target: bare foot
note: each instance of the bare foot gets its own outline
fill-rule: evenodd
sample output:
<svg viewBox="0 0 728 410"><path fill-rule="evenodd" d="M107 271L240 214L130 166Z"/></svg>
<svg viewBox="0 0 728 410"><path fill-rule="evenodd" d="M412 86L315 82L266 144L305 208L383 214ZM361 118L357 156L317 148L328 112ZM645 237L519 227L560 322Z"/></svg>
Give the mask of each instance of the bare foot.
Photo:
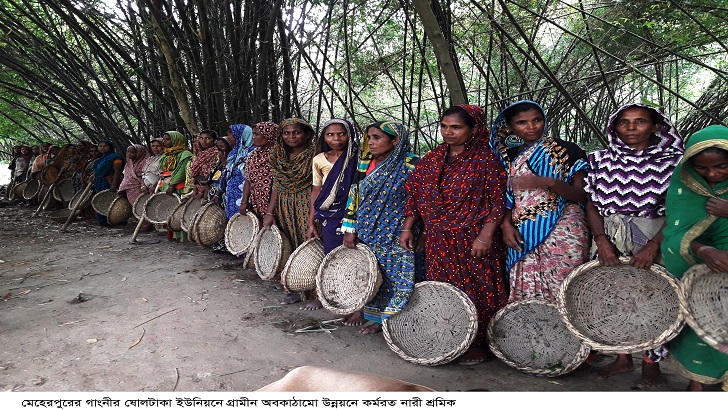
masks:
<svg viewBox="0 0 728 410"><path fill-rule="evenodd" d="M641 381L637 385L638 388L642 390L653 390L656 388L666 385L667 381L661 372L659 363L655 362L650 362L643 360L642 363L642 374Z"/></svg>
<svg viewBox="0 0 728 410"><path fill-rule="evenodd" d="M283 300L280 301L280 304L285 305L287 305L301 302L301 295L298 293L290 293L285 296Z"/></svg>
<svg viewBox="0 0 728 410"><path fill-rule="evenodd" d="M618 354L617 358L614 362L609 365L605 367L600 369L597 373L597 377L601 379L605 379L617 374L628 373L634 371L634 366L631 354Z"/></svg>
<svg viewBox="0 0 728 410"><path fill-rule="evenodd" d="M686 389L686 391L705 391L705 387L702 383L692 380L691 379Z"/></svg>
<svg viewBox="0 0 728 410"><path fill-rule="evenodd" d="M366 322L364 319L362 310L358 310L352 314L343 316L344 321L343 324L347 326L356 327L362 326Z"/></svg>
<svg viewBox="0 0 728 410"><path fill-rule="evenodd" d="M312 311L315 310L322 308L322 304L319 299L313 299L306 303L302 306L299 308L302 310Z"/></svg>
<svg viewBox="0 0 728 410"><path fill-rule="evenodd" d="M359 333L364 334L374 334L382 331L382 325L378 323L373 324L365 327L361 329L360 329Z"/></svg>
<svg viewBox="0 0 728 410"><path fill-rule="evenodd" d="M471 347L459 358L457 362L459 365L470 366L476 365L485 362L489 355L482 349L478 347Z"/></svg>

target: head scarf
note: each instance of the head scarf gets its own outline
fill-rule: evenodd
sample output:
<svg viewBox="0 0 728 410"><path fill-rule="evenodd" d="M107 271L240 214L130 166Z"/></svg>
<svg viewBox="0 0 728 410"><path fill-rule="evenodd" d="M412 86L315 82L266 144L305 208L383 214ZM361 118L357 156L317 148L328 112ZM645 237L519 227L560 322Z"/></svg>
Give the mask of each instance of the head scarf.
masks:
<svg viewBox="0 0 728 410"><path fill-rule="evenodd" d="M178 154L185 152L185 151L192 155L187 149L186 143L186 139L183 134L177 131L168 131L164 134L170 135L172 142L172 147L168 148L164 147L164 154L161 160L162 162L162 169L168 171L175 170L178 162L181 158L178 158Z"/></svg>
<svg viewBox="0 0 728 410"><path fill-rule="evenodd" d="M606 130L610 145L606 149L594 152L589 155L590 170L585 188L592 202L603 216L617 214L651 218L665 216L665 199L671 175L681 158L683 151L683 140L667 116L655 109L643 104L629 104L620 108L610 116ZM643 108L657 113L662 121L649 147L643 150L634 150L621 141L616 131L616 121L620 114L627 109L635 107Z"/></svg>
<svg viewBox="0 0 728 410"><path fill-rule="evenodd" d="M317 212L317 217L322 218L339 218L343 217L350 187L357 169L357 164L356 157L359 152L359 147L355 129L349 121L342 119L332 119L324 123L317 145L317 151L322 152L327 152L331 150L324 138L327 127L333 124L342 124L347 131L349 139L346 149L346 152L339 156L328 175L315 202L314 206Z"/></svg>
<svg viewBox="0 0 728 410"><path fill-rule="evenodd" d="M260 216L267 211L267 207L269 202L272 183L272 174L270 164L270 155L274 145L279 136L279 128L277 123L273 122L260 122L253 127L253 130L258 132L269 143L266 146L258 147L250 153L246 161L245 170L245 180L249 183L250 189L249 201L251 204L255 213Z"/></svg>
<svg viewBox="0 0 728 410"><path fill-rule="evenodd" d="M134 144L129 147L136 155L136 159L132 160L127 153L126 162L124 169L124 177L119 187L119 191L123 191L129 188L140 188L143 184L141 178L143 169L149 154L147 149L144 145Z"/></svg>
<svg viewBox="0 0 728 410"><path fill-rule="evenodd" d="M207 178L218 156L218 152L216 144L213 142L213 146L204 149L200 146L201 149L197 152L190 168L190 175L193 179L197 177Z"/></svg>
<svg viewBox="0 0 728 410"><path fill-rule="evenodd" d="M92 168L95 176L94 183L95 192L99 192L107 188L108 182L106 179L112 168L113 162L116 160L124 160L119 154L115 152L115 148L113 144L110 140L99 140L98 143L106 143L110 148L108 152L99 158L90 165Z"/></svg>
<svg viewBox="0 0 728 410"><path fill-rule="evenodd" d="M229 128L233 134L235 141L235 145L228 155L226 168L230 170L234 167L238 166L242 163L244 168L244 163L248 155L255 148L252 148L252 130L248 125L242 124L232 124Z"/></svg>
<svg viewBox="0 0 728 410"><path fill-rule="evenodd" d="M271 152L270 162L273 175L274 188L279 192L286 192L295 193L311 187L312 185L312 160L314 155L315 143L315 132L313 128L309 123L302 119L296 118L290 118L282 121L279 128L281 133L286 126L295 124L299 124L304 128L304 132L310 135L310 139L305 150L297 155L290 159L286 150L286 145L282 138L277 140Z"/></svg>

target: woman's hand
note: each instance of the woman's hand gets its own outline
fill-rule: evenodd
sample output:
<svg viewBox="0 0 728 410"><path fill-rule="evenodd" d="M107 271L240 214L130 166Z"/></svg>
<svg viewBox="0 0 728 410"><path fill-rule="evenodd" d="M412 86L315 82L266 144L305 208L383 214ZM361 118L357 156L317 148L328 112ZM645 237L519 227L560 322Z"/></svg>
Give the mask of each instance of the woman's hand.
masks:
<svg viewBox="0 0 728 410"><path fill-rule="evenodd" d="M172 196L174 193L175 188L174 187L170 185L165 192L168 195Z"/></svg>
<svg viewBox="0 0 728 410"><path fill-rule="evenodd" d="M510 221L504 221L501 225L503 235L503 239L506 245L511 248L520 251L522 251L521 245L523 244L523 240L518 230L514 227Z"/></svg>
<svg viewBox="0 0 728 410"><path fill-rule="evenodd" d="M701 251L699 256L703 259L708 267L712 270L716 272L728 272L728 252L723 251L713 248L709 248Z"/></svg>
<svg viewBox="0 0 728 410"><path fill-rule="evenodd" d="M709 214L720 217L728 217L728 200L720 198L709 198L706 204L705 208Z"/></svg>
<svg viewBox="0 0 728 410"><path fill-rule="evenodd" d="M415 252L424 252L425 248L426 240L425 233L426 232L422 231L417 239L417 243L415 247Z"/></svg>
<svg viewBox="0 0 728 410"><path fill-rule="evenodd" d="M657 258L660 253L660 246L657 242L653 241L648 241L639 252L638 252L631 258L630 263L633 266L644 269L649 269Z"/></svg>
<svg viewBox="0 0 728 410"><path fill-rule="evenodd" d="M319 238L318 234L314 221L314 223L309 223L307 231L307 239L318 238Z"/></svg>
<svg viewBox="0 0 728 410"><path fill-rule="evenodd" d="M344 246L350 249L356 249L357 239L357 235L354 233L348 232L344 234L344 237L343 242Z"/></svg>
<svg viewBox="0 0 728 410"><path fill-rule="evenodd" d="M597 253L598 259L600 263L605 266L615 266L620 264L619 256L615 247L606 235L603 234L593 237L597 247Z"/></svg>
<svg viewBox="0 0 728 410"><path fill-rule="evenodd" d="M118 187L112 186L109 189L110 192L116 192L118 191Z"/></svg>
<svg viewBox="0 0 728 410"><path fill-rule="evenodd" d="M473 245L471 251L471 255L474 257L485 257L492 247L493 243L492 238L484 239L479 238L481 237L476 237L474 241L473 240Z"/></svg>
<svg viewBox="0 0 728 410"><path fill-rule="evenodd" d="M399 239L399 243L402 248L409 251L414 252L415 248L415 239L413 233L410 231L401 231Z"/></svg>
<svg viewBox="0 0 728 410"><path fill-rule="evenodd" d="M274 216L269 214L265 214L263 218L263 229L270 229L271 226L275 224L275 220Z"/></svg>
<svg viewBox="0 0 728 410"><path fill-rule="evenodd" d="M551 178L543 177L535 175L528 175L524 176L515 177L511 178L511 185L514 189L521 190L544 189L552 187L557 180Z"/></svg>

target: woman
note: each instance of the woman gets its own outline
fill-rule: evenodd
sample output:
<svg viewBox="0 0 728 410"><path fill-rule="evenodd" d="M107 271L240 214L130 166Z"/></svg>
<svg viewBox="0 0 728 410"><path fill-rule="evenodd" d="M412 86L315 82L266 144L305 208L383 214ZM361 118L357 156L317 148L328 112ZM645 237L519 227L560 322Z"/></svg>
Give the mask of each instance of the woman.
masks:
<svg viewBox="0 0 728 410"><path fill-rule="evenodd" d="M49 152L49 158L45 169L43 172L44 181L49 184L57 182L64 179L72 178L76 170L77 154L76 145L68 143L62 146L58 151L57 155L53 155L54 150L52 146Z"/></svg>
<svg viewBox="0 0 728 410"><path fill-rule="evenodd" d="M363 318L375 323L360 330L361 334L371 334L381 331L383 320L399 312L406 304L416 282L414 253L401 247L399 243L399 235L404 216L404 209L407 199L405 184L420 158L412 153L407 127L396 122L377 122L366 127L356 173L350 186L345 217L342 222L341 230L344 234L344 246L355 249L359 239L375 253L383 275L383 282L375 298L364 307ZM345 324L360 325L363 314L359 312L346 320Z"/></svg>
<svg viewBox="0 0 728 410"><path fill-rule="evenodd" d="M22 146L19 150L19 155L14 158L15 163L12 169L12 184L18 184L25 181L29 170L31 166L32 155L31 148L27 146Z"/></svg>
<svg viewBox="0 0 728 410"><path fill-rule="evenodd" d="M208 200L209 200L217 204L221 204L222 189L221 191L220 182L227 163L227 158L232 148L227 138L221 137L216 140L215 144L218 154L212 169L208 178L209 184Z"/></svg>
<svg viewBox="0 0 728 410"><path fill-rule="evenodd" d="M544 110L536 102L520 101L509 106L499 114L491 132L491 143L508 172L507 208L505 217L501 225L504 241L508 247L506 267L510 282L510 293L509 302L532 298L536 298L554 302L561 282L575 268L587 260L589 248L589 233L581 204L587 200L583 187L588 167L586 153L575 144L546 135L547 124ZM506 142L508 134L515 135L517 142L515 147L507 148Z"/></svg>
<svg viewBox="0 0 728 410"><path fill-rule="evenodd" d="M116 192L121 182L121 177L124 166L124 160L119 154L115 152L115 148L110 140L102 140L98 142L98 151L101 156L90 165L94 176L94 194L108 189L113 192ZM106 216L97 213L98 224L101 226L109 226Z"/></svg>
<svg viewBox="0 0 728 410"><path fill-rule="evenodd" d="M309 216L310 197L312 184L312 160L315 147L314 140L314 130L306 121L296 118L291 118L283 121L280 125L282 138L276 142L271 152L270 161L273 178L273 187L269 204L263 219L263 228L268 228L277 222L278 227L289 239L294 250L306 240ZM296 294L290 294L280 303L285 304L300 302L304 295Z"/></svg>
<svg viewBox="0 0 728 410"><path fill-rule="evenodd" d="M654 109L642 104L630 104L622 107L611 115L607 127L609 146L605 149L589 154L589 169L585 189L588 195L586 210L587 219L593 236L592 257L597 256L602 265L611 266L619 264L619 257L629 257L631 265L648 270L653 263L660 263L660 244L663 239L662 229L665 222L665 201L670 177L682 156L683 150L682 138L666 116ZM646 352L643 359L641 387L648 388L659 386L666 382L660 371L659 362L668 354L665 346ZM615 362L599 371L599 375L604 378L621 373L631 372L634 367L631 354L619 354Z"/></svg>
<svg viewBox="0 0 728 410"><path fill-rule="evenodd" d="M249 126L242 124L234 124L229 126L228 137L228 141L232 137L234 140L234 146L227 159L226 169L221 183L224 190L224 205L227 219L230 219L234 215L239 212L241 206L245 176L245 167L247 158L256 147L252 145L253 132Z"/></svg>
<svg viewBox="0 0 728 410"><path fill-rule="evenodd" d="M164 151L163 140L162 138L158 138L151 140L149 146L151 153L145 161L142 170L142 180L143 184L142 191L144 193L154 193L159 180L161 171L160 162L162 155Z"/></svg>
<svg viewBox="0 0 728 410"><path fill-rule="evenodd" d="M162 182L160 192L164 192L169 195L177 194L181 197L189 192L188 176L189 166L192 159L192 154L187 148L186 139L180 132L174 131L168 131L162 136L163 141L164 153L160 160L160 174ZM174 240L182 242L186 242L187 236L185 232L175 232L168 228L166 237L170 241Z"/></svg>
<svg viewBox="0 0 728 410"><path fill-rule="evenodd" d="M148 151L143 145L133 144L127 148L126 157L126 161L123 178L118 191L120 196L125 196L132 206L143 192L144 184L142 178L142 174L144 166L148 157Z"/></svg>
<svg viewBox="0 0 728 410"><path fill-rule="evenodd" d="M274 145L279 135L279 129L278 124L271 122L262 122L257 124L253 128L253 145L257 148L250 153L245 165L245 179L242 199L239 211L243 215L248 208L257 216L262 219L269 205L272 185L272 173L270 163L270 156Z"/></svg>
<svg viewBox="0 0 728 410"><path fill-rule="evenodd" d="M193 192L193 198L198 199L207 198L207 194L209 189L209 182L208 178L218 155L218 151L215 145L217 138L217 133L213 130L202 130L197 139L199 145L199 149L195 156L190 168L190 177L194 183Z"/></svg>
<svg viewBox="0 0 728 410"><path fill-rule="evenodd" d="M666 204L666 225L661 249L665 264L669 272L680 279L692 265L704 263L715 272L728 272L728 127L713 125L694 133L687 141L685 155L671 177ZM706 343L689 327L685 326L679 335L670 342L670 351L679 373L690 379L688 391L702 391L707 384L723 383L723 390L728 391L728 354L722 353Z"/></svg>
<svg viewBox="0 0 728 410"><path fill-rule="evenodd" d="M440 123L441 134L444 141L421 160L410 176L405 187L409 195L405 209L406 218L400 233L400 246L411 252L415 250L415 236L412 232L416 222L421 219L425 223L426 279L450 283L467 294L474 303L478 312L478 333L474 342L457 363L465 365L479 364L487 359L486 327L490 319L506 302L507 296L501 261L502 247L498 227L504 215L506 174L488 145L488 134L484 112L479 106L461 105L450 108L443 113Z"/></svg>

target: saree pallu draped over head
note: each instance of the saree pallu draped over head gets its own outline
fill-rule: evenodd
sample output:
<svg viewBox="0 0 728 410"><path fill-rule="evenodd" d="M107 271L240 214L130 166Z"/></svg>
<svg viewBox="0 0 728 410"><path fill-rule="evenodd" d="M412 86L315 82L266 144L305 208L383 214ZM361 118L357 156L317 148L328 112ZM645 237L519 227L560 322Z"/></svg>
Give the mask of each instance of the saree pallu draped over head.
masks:
<svg viewBox="0 0 728 410"><path fill-rule="evenodd" d="M606 129L609 142L608 148L589 154L589 173L586 179L585 191L602 216L617 214L651 218L665 216L665 198L669 184L670 177L681 158L684 150L682 138L667 116L655 109L643 104L629 104L620 108L611 115ZM620 140L615 128L617 119L621 113L627 109L636 107L653 111L661 120L659 127L652 138L650 146L643 150L632 149Z"/></svg>
<svg viewBox="0 0 728 410"><path fill-rule="evenodd" d="M386 121L374 123L368 126L362 140L362 146L357 166L357 170L349 190L349 202L347 206L347 216L342 220L342 232L356 233L361 240L369 244L374 243L388 248L398 244L399 232L404 214L404 206L408 197L405 185L407 179L415 167L419 158L411 152L409 132L405 126L397 122ZM378 129L393 137L398 139L397 145L386 159L367 175L367 171L373 158L369 148L369 131L372 127Z"/></svg>
<svg viewBox="0 0 728 410"><path fill-rule="evenodd" d="M114 161L119 160L123 161L122 156L115 152L115 148L113 144L110 140L100 140L99 143L106 143L110 148L109 152L105 154L90 165L94 174L94 192L99 192L109 188L110 184L107 178L111 172Z"/></svg>
<svg viewBox="0 0 728 410"><path fill-rule="evenodd" d="M225 195L225 209L227 218L230 219L233 215L239 211L245 179L245 168L247 159L251 153L257 148L252 145L252 130L248 125L242 124L233 124L229 127L235 139L235 145L228 155L224 173L219 184Z"/></svg>
<svg viewBox="0 0 728 410"><path fill-rule="evenodd" d="M356 158L359 153L359 146L355 130L353 126L349 121L342 119L332 119L324 123L318 140L316 152L327 152L331 150L324 138L327 127L333 124L340 124L344 126L347 132L349 139L345 153L339 156L328 175L314 204L317 219L342 219L346 212L346 205L349 191L357 169L357 162Z"/></svg>
<svg viewBox="0 0 728 410"><path fill-rule="evenodd" d="M277 123L268 121L259 123L254 126L253 131L257 131L269 143L266 146L258 147L250 153L246 161L245 170L245 179L248 183L250 187L249 203L252 205L254 213L260 217L266 212L270 198L272 183L272 174L270 164L270 156L274 145L279 137L280 131Z"/></svg>
<svg viewBox="0 0 728 410"><path fill-rule="evenodd" d="M147 162L149 154L147 148L139 144L134 144L129 147L137 158L132 160L127 153L123 179L119 187L119 192L126 191L129 202L133 204L141 194L141 190L144 185L142 178L143 170Z"/></svg>
<svg viewBox="0 0 728 410"><path fill-rule="evenodd" d="M568 143L547 134L548 122L545 112L537 102L522 100L510 105L500 112L493 125L490 135L490 145L509 174L512 163L518 156L517 149L524 142L509 131L505 116L506 110L517 105L528 104L541 112L544 118L544 131L541 137L524 148L521 152L530 151L529 157L526 162L530 170L536 175L560 180L570 184L577 172L589 170L585 152L574 144ZM520 260L540 245L554 229L568 202L559 195L553 195L525 214L518 217L515 214L513 223L525 241L521 251L508 247L506 263L506 272L510 272L511 268ZM514 193L509 183L506 193L506 207L512 210L514 203Z"/></svg>
<svg viewBox="0 0 728 410"><path fill-rule="evenodd" d="M311 137L304 151L300 153L293 158L289 158L288 154L286 150L286 145L282 138L277 141L272 150L270 158L270 162L272 171L274 188L279 192L288 192L295 193L306 189L310 189L312 185L312 160L314 155L315 145L315 132L313 128L309 123L302 119L296 118L290 118L281 122L279 127L281 133L286 126L297 124L307 130Z"/></svg>

